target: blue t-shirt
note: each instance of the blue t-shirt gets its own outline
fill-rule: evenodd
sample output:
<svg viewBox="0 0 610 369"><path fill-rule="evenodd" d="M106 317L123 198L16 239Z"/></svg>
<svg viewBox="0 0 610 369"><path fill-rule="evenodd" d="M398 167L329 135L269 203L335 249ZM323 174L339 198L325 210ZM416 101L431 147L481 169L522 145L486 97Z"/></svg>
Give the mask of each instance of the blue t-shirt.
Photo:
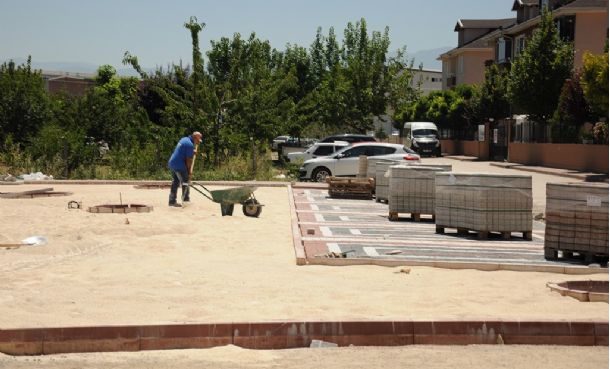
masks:
<svg viewBox="0 0 610 369"><path fill-rule="evenodd" d="M192 158L194 154L194 143L191 136L181 138L175 149L168 162L168 167L173 170L178 171L188 171L188 168L186 166L186 158Z"/></svg>

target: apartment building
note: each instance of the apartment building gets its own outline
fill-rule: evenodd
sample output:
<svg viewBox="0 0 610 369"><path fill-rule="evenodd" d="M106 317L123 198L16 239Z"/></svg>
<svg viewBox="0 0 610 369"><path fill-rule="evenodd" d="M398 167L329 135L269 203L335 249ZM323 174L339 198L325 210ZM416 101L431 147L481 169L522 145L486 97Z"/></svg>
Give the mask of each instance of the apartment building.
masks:
<svg viewBox="0 0 610 369"><path fill-rule="evenodd" d="M427 95L434 91L438 91L442 90L442 71L435 70L429 69L412 69L413 77L412 83L414 88L415 87L419 86L423 95Z"/></svg>
<svg viewBox="0 0 610 369"><path fill-rule="evenodd" d="M460 19L455 26L454 31L458 33L458 44L456 48L452 49L441 55L436 59L442 61L442 90L450 89L460 84L476 84L481 83L484 79L485 62L493 58L494 51L486 42L482 41L482 37L491 33L501 28L508 28L516 23L516 19L512 18L506 19Z"/></svg>
<svg viewBox="0 0 610 369"><path fill-rule="evenodd" d="M516 22L513 26L497 30L482 37L481 40L494 50L494 61L499 64L508 64L524 50L528 40L541 21L540 12L541 7L546 7L551 11L561 38L566 41L574 43L574 69L582 68L582 55L587 51L595 54L603 53L608 33L608 0L515 0L511 9L517 13Z"/></svg>
<svg viewBox="0 0 610 369"><path fill-rule="evenodd" d="M587 51L597 55L603 52L608 34L608 0L514 0L511 10L516 13L515 18L490 20L459 20L454 30L458 33L458 46L438 57L443 63L443 89L449 89L461 83L476 84L484 80L485 65L493 62L503 65L507 65L524 50L531 35L541 21L540 10L543 6L551 10L562 39L574 43L574 65L576 69L582 67L582 56Z"/></svg>

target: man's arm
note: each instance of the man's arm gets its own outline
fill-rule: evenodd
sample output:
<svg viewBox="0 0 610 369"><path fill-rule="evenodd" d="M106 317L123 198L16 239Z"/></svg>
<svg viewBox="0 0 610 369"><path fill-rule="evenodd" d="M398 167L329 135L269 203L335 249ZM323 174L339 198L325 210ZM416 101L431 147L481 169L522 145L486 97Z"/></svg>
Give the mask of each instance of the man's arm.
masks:
<svg viewBox="0 0 610 369"><path fill-rule="evenodd" d="M187 157L186 159L186 163L187 171L189 175L189 180L191 176L192 178L192 165L193 159L192 157L190 158Z"/></svg>

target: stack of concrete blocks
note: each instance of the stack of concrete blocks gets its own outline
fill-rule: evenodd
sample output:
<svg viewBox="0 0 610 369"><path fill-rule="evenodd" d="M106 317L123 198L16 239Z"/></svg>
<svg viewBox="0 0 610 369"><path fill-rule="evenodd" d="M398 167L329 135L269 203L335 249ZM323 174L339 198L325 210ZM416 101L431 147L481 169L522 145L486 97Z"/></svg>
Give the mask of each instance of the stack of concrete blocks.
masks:
<svg viewBox="0 0 610 369"><path fill-rule="evenodd" d="M368 178L367 174L368 168L368 157L365 155L360 155L359 158L358 173L357 177L362 178Z"/></svg>
<svg viewBox="0 0 610 369"><path fill-rule="evenodd" d="M558 251L562 251L563 256L571 256L574 251L585 256L585 261L590 263L595 256L608 257L609 252L608 241L608 204L608 184L602 183L547 183L546 196L545 258L550 259L557 259Z"/></svg>
<svg viewBox="0 0 610 369"><path fill-rule="evenodd" d="M480 239L487 239L489 232L500 232L505 239L510 239L512 232L522 232L525 239L531 240L532 222L532 177L525 175L505 175L470 173L436 173L435 184L435 205L436 227L437 233L443 233L445 228L457 228L458 233L466 233L470 231L477 231Z"/></svg>
<svg viewBox="0 0 610 369"><path fill-rule="evenodd" d="M376 202L385 201L389 202L390 186L390 167L395 165L408 166L423 168L427 167L432 168L439 168L445 171L452 171L452 165L433 165L410 163L405 163L401 160L392 161L388 160L377 161L375 168L375 188Z"/></svg>
<svg viewBox="0 0 610 369"><path fill-rule="evenodd" d="M381 161L377 161L375 165L375 172L374 176L375 180L375 191L376 201L379 202L383 201L387 202L389 197L389 180L388 171L390 167L400 164L402 162L399 160L385 160Z"/></svg>
<svg viewBox="0 0 610 369"><path fill-rule="evenodd" d="M435 175L437 172L450 171L452 166L437 167L417 165L397 165L389 167L389 220L398 220L398 213L410 213L413 220L419 221L421 213L434 216L435 212Z"/></svg>

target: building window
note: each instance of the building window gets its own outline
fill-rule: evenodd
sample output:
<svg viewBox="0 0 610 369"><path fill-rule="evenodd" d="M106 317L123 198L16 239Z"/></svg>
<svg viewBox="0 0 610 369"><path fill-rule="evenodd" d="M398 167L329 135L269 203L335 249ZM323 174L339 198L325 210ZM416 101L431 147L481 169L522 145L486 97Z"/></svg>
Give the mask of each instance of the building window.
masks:
<svg viewBox="0 0 610 369"><path fill-rule="evenodd" d="M521 54L524 51L525 47L525 36L520 36L514 41L516 42L515 49L515 54L516 56Z"/></svg>
<svg viewBox="0 0 610 369"><path fill-rule="evenodd" d="M575 16L565 16L555 20L556 25L560 35L560 37L563 41L570 42L574 42L575 26Z"/></svg>
<svg viewBox="0 0 610 369"><path fill-rule="evenodd" d="M497 43L496 48L496 58L499 63L509 61L512 55L512 42L510 39L500 38Z"/></svg>
<svg viewBox="0 0 610 369"><path fill-rule="evenodd" d="M464 72L464 63L463 56L460 55L458 58L458 73L461 74Z"/></svg>
<svg viewBox="0 0 610 369"><path fill-rule="evenodd" d="M505 42L504 38L500 38L498 41L497 46L497 60L500 62L504 61L506 56L505 53Z"/></svg>

